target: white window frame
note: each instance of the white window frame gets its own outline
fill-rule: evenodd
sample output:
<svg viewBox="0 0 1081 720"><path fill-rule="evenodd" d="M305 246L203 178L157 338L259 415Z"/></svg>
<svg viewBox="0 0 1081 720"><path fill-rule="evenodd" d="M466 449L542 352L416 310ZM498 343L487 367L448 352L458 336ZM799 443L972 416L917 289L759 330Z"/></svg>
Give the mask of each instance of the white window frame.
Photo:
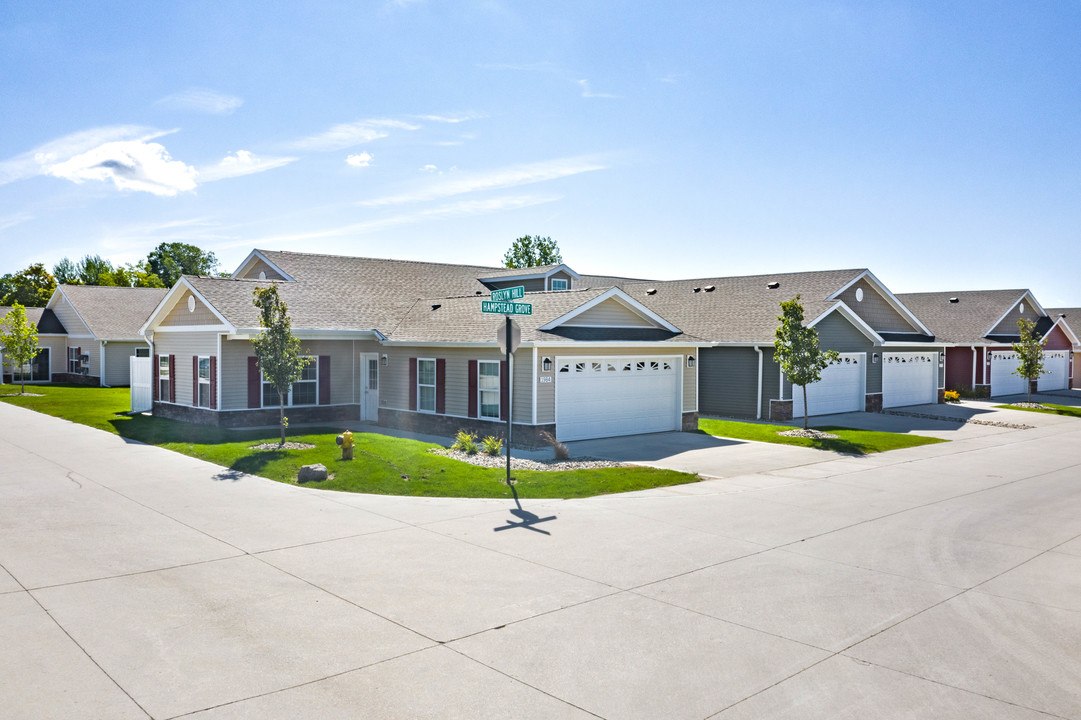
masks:
<svg viewBox="0 0 1081 720"><path fill-rule="evenodd" d="M501 375L501 365L499 361L479 360L477 366L478 417L482 419L498 420L501 419L501 387L503 379ZM495 374L496 382L495 388L486 388L482 387L481 378L484 377L481 370L484 365L494 365L496 370ZM485 393L494 393L496 398L494 405L496 409L495 415L484 415L484 409L485 405L484 400Z"/></svg>
<svg viewBox="0 0 1081 720"><path fill-rule="evenodd" d="M170 366L168 354L160 354L157 356L158 368L158 400L161 402L169 402L170 394L170 384L174 381L170 375L169 370ZM165 383L163 390L162 383ZM164 367L162 362L164 359Z"/></svg>
<svg viewBox="0 0 1081 720"><path fill-rule="evenodd" d="M199 407L209 408L211 404L210 373L210 356L197 356L197 396L195 404ZM202 398L204 385L206 388L206 402L204 403ZM204 361L206 362L206 376L203 375Z"/></svg>
<svg viewBox="0 0 1081 720"><path fill-rule="evenodd" d="M30 370L29 377L24 379L22 374L25 366L16 364L12 361L12 378L13 384L17 384L21 382L32 383L51 382L51 348L38 346L35 353L34 357L29 364ZM38 356L43 351L48 353L47 373L45 378L34 378L34 367Z"/></svg>
<svg viewBox="0 0 1081 720"><path fill-rule="evenodd" d="M569 290L570 284L567 279L559 278L552 278L550 281L550 287L552 291L564 291ZM561 283L563 287L557 287L556 284Z"/></svg>
<svg viewBox="0 0 1081 720"><path fill-rule="evenodd" d="M309 362L305 369L314 368L314 379L305 380L301 380L291 385L285 396L285 406L294 407L312 407L318 405L319 381L319 365L317 356L302 356L302 358L307 358ZM293 396L294 385L302 384L313 383L315 388L314 402L294 405ZM272 396L276 401L277 393L264 376L262 382L261 399L263 408L274 408L278 407L278 402L274 402L267 404L266 400L268 392L272 393Z"/></svg>
<svg viewBox="0 0 1081 720"><path fill-rule="evenodd" d="M80 353L78 352L79 348L74 346L67 346L67 351L68 367L67 372L70 374L80 374L81 368Z"/></svg>
<svg viewBox="0 0 1081 720"><path fill-rule="evenodd" d="M432 358L417 358L417 412L434 414L436 412L438 388L437 367L436 359ZM422 374L421 367L423 363L431 363L431 372L432 380L431 384L422 383ZM431 409L425 409L422 402L423 394L421 390L429 387L432 389L431 398Z"/></svg>

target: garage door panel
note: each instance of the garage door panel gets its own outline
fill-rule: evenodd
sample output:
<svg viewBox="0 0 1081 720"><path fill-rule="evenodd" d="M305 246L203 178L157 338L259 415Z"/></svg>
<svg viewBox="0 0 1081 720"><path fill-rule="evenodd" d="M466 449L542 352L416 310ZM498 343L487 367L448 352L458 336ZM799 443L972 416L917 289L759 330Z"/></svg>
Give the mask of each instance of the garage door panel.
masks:
<svg viewBox="0 0 1081 720"><path fill-rule="evenodd" d="M1018 355L1011 351L1008 352L991 352L991 396L1026 394L1026 383L1025 379L1014 373L1018 365Z"/></svg>
<svg viewBox="0 0 1081 720"><path fill-rule="evenodd" d="M557 438L562 441L676 430L681 428L681 366L679 357L620 358L557 358L556 389L556 412Z"/></svg>
<svg viewBox="0 0 1081 720"><path fill-rule="evenodd" d="M909 352L905 353L884 353L882 359L883 408L898 407L921 404L929 404L937 402L939 354L935 352Z"/></svg>
<svg viewBox="0 0 1081 720"><path fill-rule="evenodd" d="M866 357L865 353L848 353L840 355L840 360L822 371L820 381L807 386L806 391L810 416L847 412L863 411L865 407L864 394L866 370L865 365ZM804 417L803 387L794 384L792 388L793 410L793 417Z"/></svg>

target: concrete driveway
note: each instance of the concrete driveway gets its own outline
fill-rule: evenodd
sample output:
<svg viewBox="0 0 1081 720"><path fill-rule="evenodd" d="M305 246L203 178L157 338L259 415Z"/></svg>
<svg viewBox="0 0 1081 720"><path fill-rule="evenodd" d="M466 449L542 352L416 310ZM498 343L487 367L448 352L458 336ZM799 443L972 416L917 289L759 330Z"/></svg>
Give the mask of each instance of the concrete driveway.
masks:
<svg viewBox="0 0 1081 720"><path fill-rule="evenodd" d="M508 502L348 495L291 487L248 476L0 403L0 672L4 718L672 718L1081 718L1081 420L862 458L819 455L820 461L733 475L673 489L569 501Z"/></svg>

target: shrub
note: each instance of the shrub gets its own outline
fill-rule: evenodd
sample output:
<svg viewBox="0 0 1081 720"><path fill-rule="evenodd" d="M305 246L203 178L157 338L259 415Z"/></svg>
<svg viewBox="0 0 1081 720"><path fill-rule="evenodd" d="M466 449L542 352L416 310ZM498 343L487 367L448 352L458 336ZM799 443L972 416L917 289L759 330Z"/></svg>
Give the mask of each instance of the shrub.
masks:
<svg viewBox="0 0 1081 720"><path fill-rule="evenodd" d="M556 438L550 433L546 431L542 431L540 434L543 439L552 446L554 456L556 460L567 460L570 456L569 450L566 445L556 440Z"/></svg>
<svg viewBox="0 0 1081 720"><path fill-rule="evenodd" d="M475 435L464 430L459 430L455 438L455 442L452 444L451 449L458 450L470 455L478 453Z"/></svg>
<svg viewBox="0 0 1081 720"><path fill-rule="evenodd" d="M483 452L491 456L501 456L503 443L502 439L490 435L482 439L480 446Z"/></svg>

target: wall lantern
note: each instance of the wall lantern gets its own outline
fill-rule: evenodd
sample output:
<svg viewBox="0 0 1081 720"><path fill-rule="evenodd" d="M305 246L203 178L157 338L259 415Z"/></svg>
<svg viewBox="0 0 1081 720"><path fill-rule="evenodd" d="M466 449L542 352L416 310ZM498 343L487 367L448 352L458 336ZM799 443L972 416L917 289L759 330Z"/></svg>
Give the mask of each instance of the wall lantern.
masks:
<svg viewBox="0 0 1081 720"><path fill-rule="evenodd" d="M938 362L940 368L944 367L944 353L939 353Z"/></svg>
<svg viewBox="0 0 1081 720"><path fill-rule="evenodd" d="M542 372L550 372L552 369L552 360L548 357L544 357L542 361Z"/></svg>
<svg viewBox="0 0 1081 720"><path fill-rule="evenodd" d="M687 367L692 369L695 365L695 360L694 356L689 355L687 358Z"/></svg>
<svg viewBox="0 0 1081 720"><path fill-rule="evenodd" d="M385 367L388 366L389 362L388 355L384 353L381 357L381 365Z"/></svg>
<svg viewBox="0 0 1081 720"><path fill-rule="evenodd" d="M879 359L879 354L877 353L873 353L872 358L872 360L873 364L877 364Z"/></svg>

